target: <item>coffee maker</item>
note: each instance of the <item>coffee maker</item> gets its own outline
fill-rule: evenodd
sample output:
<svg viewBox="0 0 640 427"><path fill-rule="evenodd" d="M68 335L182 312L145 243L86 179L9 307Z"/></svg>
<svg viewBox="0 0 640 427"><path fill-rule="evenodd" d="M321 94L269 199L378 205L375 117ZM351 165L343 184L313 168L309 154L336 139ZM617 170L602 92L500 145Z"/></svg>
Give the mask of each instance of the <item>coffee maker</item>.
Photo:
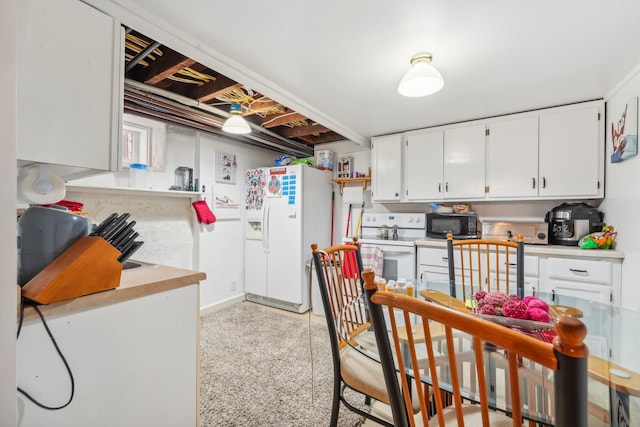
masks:
<svg viewBox="0 0 640 427"><path fill-rule="evenodd" d="M546 214L545 221L549 223L549 243L554 244L572 246L577 246L580 239L586 235L602 230L604 213L585 203L581 202L566 202L554 208Z"/></svg>

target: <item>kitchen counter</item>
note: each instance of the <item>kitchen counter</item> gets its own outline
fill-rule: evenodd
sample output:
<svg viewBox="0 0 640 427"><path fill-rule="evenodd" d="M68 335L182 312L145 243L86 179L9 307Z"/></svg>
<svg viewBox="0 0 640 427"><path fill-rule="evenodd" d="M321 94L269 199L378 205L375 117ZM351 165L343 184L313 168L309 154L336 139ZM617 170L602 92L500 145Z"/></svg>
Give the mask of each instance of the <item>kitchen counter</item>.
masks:
<svg viewBox="0 0 640 427"><path fill-rule="evenodd" d="M118 288L52 304L38 306L45 318L67 314L135 299L197 283L207 278L205 273L159 265L143 265L139 267L125 270L121 274L120 284ZM24 320L37 319L37 314L32 307L25 307L24 314Z"/></svg>
<svg viewBox="0 0 640 427"><path fill-rule="evenodd" d="M539 245L525 244L525 254L530 255L546 255L589 258L599 258L624 259L624 252L613 250L581 249L576 246L550 245ZM442 248L447 248L447 243L446 239L439 239L428 238L415 241L417 248L423 247Z"/></svg>

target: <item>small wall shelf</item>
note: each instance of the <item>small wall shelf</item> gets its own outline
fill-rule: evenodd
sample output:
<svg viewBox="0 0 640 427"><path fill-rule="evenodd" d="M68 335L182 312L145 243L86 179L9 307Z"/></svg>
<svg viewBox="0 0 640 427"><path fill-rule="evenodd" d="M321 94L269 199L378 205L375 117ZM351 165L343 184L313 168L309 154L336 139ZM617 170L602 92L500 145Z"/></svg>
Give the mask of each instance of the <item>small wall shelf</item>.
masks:
<svg viewBox="0 0 640 427"><path fill-rule="evenodd" d="M372 181L371 180L371 176L365 176L367 177L349 178L335 178L330 180L333 182L339 184L340 188L340 194L342 194L345 185L350 184L361 184L363 188L363 191L367 189L368 182Z"/></svg>
<svg viewBox="0 0 640 427"><path fill-rule="evenodd" d="M118 187L85 186L82 185L66 184L67 191L98 193L124 195L147 197L161 197L184 198L189 198L193 200L203 200L207 195L207 193L182 191L162 190L144 189L140 188Z"/></svg>

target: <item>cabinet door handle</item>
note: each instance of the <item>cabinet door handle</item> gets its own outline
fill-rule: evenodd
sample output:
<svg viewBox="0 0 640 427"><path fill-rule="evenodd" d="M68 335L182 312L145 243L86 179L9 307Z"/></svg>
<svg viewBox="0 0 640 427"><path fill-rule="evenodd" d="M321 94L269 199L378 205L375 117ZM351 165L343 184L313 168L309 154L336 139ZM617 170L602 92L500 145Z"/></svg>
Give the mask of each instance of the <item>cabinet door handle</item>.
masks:
<svg viewBox="0 0 640 427"><path fill-rule="evenodd" d="M449 182L445 183L445 192L448 192L448 183Z"/></svg>
<svg viewBox="0 0 640 427"><path fill-rule="evenodd" d="M438 192L441 193L442 191L442 183L439 183L438 186Z"/></svg>
<svg viewBox="0 0 640 427"><path fill-rule="evenodd" d="M543 189L546 188L546 179L544 176L542 179L542 187Z"/></svg>
<svg viewBox="0 0 640 427"><path fill-rule="evenodd" d="M570 271L574 273L583 274L588 274L588 270L583 269L579 269L569 268L569 272Z"/></svg>
<svg viewBox="0 0 640 427"><path fill-rule="evenodd" d="M507 266L513 267L517 267L517 263L512 263L510 262L505 264L509 265Z"/></svg>
<svg viewBox="0 0 640 427"><path fill-rule="evenodd" d="M552 290L552 302L555 302L556 294L555 290Z"/></svg>
<svg viewBox="0 0 640 427"><path fill-rule="evenodd" d="M444 262L448 262L448 257L442 257L442 261Z"/></svg>
<svg viewBox="0 0 640 427"><path fill-rule="evenodd" d="M535 189L536 187L536 179L534 178L532 178L532 189Z"/></svg>

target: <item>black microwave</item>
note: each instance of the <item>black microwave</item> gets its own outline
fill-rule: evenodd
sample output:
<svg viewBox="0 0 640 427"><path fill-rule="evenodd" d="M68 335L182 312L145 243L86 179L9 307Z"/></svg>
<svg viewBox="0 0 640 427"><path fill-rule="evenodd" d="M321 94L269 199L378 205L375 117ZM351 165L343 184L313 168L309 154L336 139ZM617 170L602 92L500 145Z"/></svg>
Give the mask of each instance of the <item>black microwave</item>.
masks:
<svg viewBox="0 0 640 427"><path fill-rule="evenodd" d="M476 213L427 213L427 237L446 239L448 233L452 233L455 239L463 239L478 238L479 229L478 226L478 218Z"/></svg>

